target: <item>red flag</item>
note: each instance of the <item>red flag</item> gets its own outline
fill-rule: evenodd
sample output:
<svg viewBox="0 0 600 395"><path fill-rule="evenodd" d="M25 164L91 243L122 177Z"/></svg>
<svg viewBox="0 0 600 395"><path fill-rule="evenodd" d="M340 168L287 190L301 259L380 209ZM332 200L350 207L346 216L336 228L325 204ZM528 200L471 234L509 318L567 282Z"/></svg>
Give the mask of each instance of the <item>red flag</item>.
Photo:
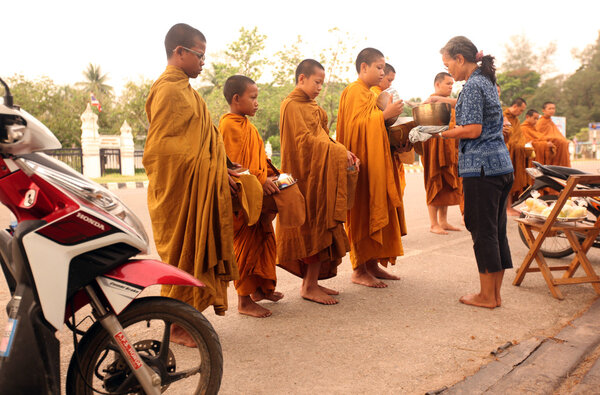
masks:
<svg viewBox="0 0 600 395"><path fill-rule="evenodd" d="M102 108L100 102L98 101L93 93L90 93L91 100L91 104L92 106L96 106L99 112L103 111L102 110Z"/></svg>

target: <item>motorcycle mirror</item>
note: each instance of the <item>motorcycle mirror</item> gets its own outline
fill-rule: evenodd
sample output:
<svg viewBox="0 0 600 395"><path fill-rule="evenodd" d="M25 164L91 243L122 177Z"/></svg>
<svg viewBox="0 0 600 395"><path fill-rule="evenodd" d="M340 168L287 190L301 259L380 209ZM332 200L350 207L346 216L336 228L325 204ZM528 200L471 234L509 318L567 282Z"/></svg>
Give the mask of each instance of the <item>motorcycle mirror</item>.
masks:
<svg viewBox="0 0 600 395"><path fill-rule="evenodd" d="M7 84L0 78L0 82L4 87L5 91L4 100L4 105L5 105L10 108L14 107L13 106L13 97L10 92L10 90Z"/></svg>

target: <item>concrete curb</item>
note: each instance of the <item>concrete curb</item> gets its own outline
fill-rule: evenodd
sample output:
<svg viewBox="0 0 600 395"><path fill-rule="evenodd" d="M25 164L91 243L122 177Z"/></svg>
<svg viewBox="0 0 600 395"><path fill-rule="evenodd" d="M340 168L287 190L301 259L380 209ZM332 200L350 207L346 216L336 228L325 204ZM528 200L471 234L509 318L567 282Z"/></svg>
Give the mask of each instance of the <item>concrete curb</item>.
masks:
<svg viewBox="0 0 600 395"><path fill-rule="evenodd" d="M118 182L120 183L114 182L102 183L101 185L109 190L126 189L147 188L148 186L148 182L150 181L145 181L141 182Z"/></svg>
<svg viewBox="0 0 600 395"><path fill-rule="evenodd" d="M583 315L575 320L554 337L543 339L533 338L510 348L497 356L496 360L483 367L474 375L469 377L446 390L438 392L445 394L500 393L551 393L559 386L587 355L595 349L600 343L600 299L597 299ZM588 381L597 383L594 376L600 368L600 363L596 362Z"/></svg>

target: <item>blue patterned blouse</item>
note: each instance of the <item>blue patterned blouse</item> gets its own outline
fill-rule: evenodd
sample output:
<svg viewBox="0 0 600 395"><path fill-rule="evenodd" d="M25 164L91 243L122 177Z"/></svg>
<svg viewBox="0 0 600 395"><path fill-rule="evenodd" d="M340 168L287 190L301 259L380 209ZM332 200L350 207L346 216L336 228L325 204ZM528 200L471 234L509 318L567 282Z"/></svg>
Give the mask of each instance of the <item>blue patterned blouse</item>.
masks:
<svg viewBox="0 0 600 395"><path fill-rule="evenodd" d="M460 139L459 148L459 177L473 177L482 175L489 176L497 176L514 172L513 171L510 155L504 140L502 131L503 123L503 114L496 88L492 82L481 73L480 69L476 69L465 84L458 98L456 105L456 125L482 124L482 131L480 137L473 139Z"/></svg>

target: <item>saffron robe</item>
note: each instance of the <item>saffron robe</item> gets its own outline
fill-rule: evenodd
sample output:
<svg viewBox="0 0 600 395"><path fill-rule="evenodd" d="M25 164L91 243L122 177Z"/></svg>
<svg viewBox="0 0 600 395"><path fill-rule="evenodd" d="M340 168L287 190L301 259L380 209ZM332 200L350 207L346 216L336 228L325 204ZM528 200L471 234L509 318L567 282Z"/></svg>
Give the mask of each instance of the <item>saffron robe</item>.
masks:
<svg viewBox="0 0 600 395"><path fill-rule="evenodd" d="M462 200L462 180L458 175L458 139L445 139L433 137L423 143L423 153L422 158L427 205L438 206L445 206L460 205ZM455 111L452 108L449 130L455 127Z"/></svg>
<svg viewBox="0 0 600 395"><path fill-rule="evenodd" d="M402 198L403 196L406 185L406 176L405 172L403 159L409 158L410 157L414 158L414 150L409 150L411 151L402 154L394 152L393 157L394 160L398 169L398 174L400 182L401 192ZM370 87L371 91L375 93L376 97L381 94L382 90L379 86ZM403 233L404 236L407 233Z"/></svg>
<svg viewBox="0 0 600 395"><path fill-rule="evenodd" d="M551 160L549 164L554 165L571 167L569 149L569 142L562 134L549 116L541 116L536 124L537 131L542 135L544 139L552 142L556 147L556 155Z"/></svg>
<svg viewBox="0 0 600 395"><path fill-rule="evenodd" d="M552 159L556 154L556 148L548 147L548 141L544 139L541 133L539 133L537 129L526 121L524 121L520 126L521 131L524 137L527 142L531 142L535 152L535 160L542 164L550 164Z"/></svg>
<svg viewBox="0 0 600 395"><path fill-rule="evenodd" d="M392 156L382 111L376 106L376 96L360 78L344 89L340 98L337 128L337 140L343 144L361 160L361 168L358 178L354 205L348 213L347 230L351 248L350 255L351 262L354 269L372 260L376 260L386 266L388 262L394 263L397 256L403 255L401 235L406 232L403 205L397 166Z"/></svg>
<svg viewBox="0 0 600 395"><path fill-rule="evenodd" d="M276 234L278 265L293 274L303 278L306 272L306 264L321 263L320 279L334 277L337 273L337 267L349 249L349 242L343 227L346 218L347 204L348 170L347 149L329 137L327 114L315 101L311 99L300 89L296 88L283 101L280 108L281 165L282 171L289 173L298 180L297 184L305 199L306 209L306 220L302 226L294 228L283 228L277 219Z"/></svg>
<svg viewBox="0 0 600 395"><path fill-rule="evenodd" d="M260 288L264 294L270 294L275 290L276 282L276 246L273 225L275 215L269 212L262 212L256 224L249 226L242 212L234 213L234 250L239 270L240 277L234 284L238 294L243 296L247 296L255 292ZM261 185L265 183L268 176L275 175L267 163L267 158L263 142L256 127L244 116L231 113L227 113L220 118L219 129L223 136L227 156L233 161L248 169L258 180Z"/></svg>
<svg viewBox="0 0 600 395"><path fill-rule="evenodd" d="M525 147L527 140L522 131L520 122L517 116L513 115L507 107L503 113L505 118L510 122L511 126L510 135L507 144L514 170L514 179L512 188L510 192L511 195L519 195L528 187L530 178L528 176L525 169L532 166L530 154Z"/></svg>
<svg viewBox="0 0 600 395"><path fill-rule="evenodd" d="M149 181L147 200L157 252L162 260L193 275L207 286L203 288L184 286L162 285L161 295L181 300L202 311L212 304L217 315L224 315L227 308L227 283L238 278L238 271L233 250L233 232L231 195L228 178L225 149L221 135L211 120L206 104L196 91L190 86L188 77L181 68L169 65L152 86L145 107L150 126L144 152L143 162Z"/></svg>

